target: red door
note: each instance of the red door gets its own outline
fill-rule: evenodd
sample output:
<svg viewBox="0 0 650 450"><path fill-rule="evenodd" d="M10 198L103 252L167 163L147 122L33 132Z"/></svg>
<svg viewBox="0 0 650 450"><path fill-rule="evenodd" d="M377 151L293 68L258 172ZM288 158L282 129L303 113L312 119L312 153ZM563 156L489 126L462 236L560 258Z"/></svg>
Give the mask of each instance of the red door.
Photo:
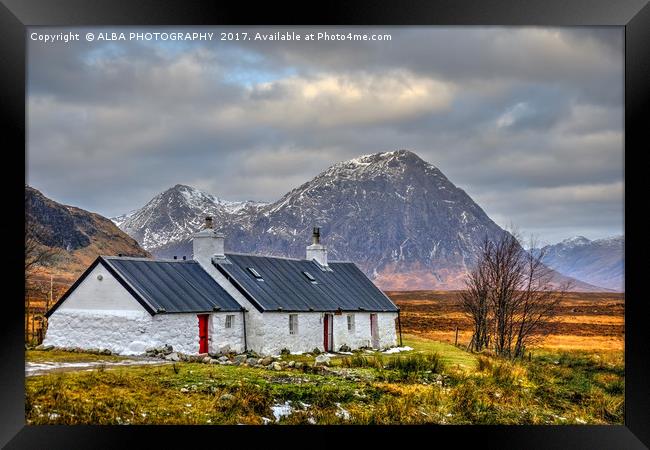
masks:
<svg viewBox="0 0 650 450"><path fill-rule="evenodd" d="M324 350L327 352L331 350L333 345L332 332L333 326L331 314L324 314Z"/></svg>
<svg viewBox="0 0 650 450"><path fill-rule="evenodd" d="M199 353L208 353L208 315L198 315L199 323Z"/></svg>

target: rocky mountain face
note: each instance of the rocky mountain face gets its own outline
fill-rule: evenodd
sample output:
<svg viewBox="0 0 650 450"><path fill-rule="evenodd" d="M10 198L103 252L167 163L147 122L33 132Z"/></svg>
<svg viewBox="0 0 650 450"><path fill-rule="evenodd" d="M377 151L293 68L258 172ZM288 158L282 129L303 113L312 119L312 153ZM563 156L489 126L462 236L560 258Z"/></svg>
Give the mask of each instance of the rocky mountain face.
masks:
<svg viewBox="0 0 650 450"><path fill-rule="evenodd" d="M601 287L621 292L624 292L624 236L617 236L595 240L590 240L580 235L543 248L545 255L543 260L546 265L564 274Z"/></svg>
<svg viewBox="0 0 650 450"><path fill-rule="evenodd" d="M486 235L493 239L502 231L464 191L453 184L440 170L409 151L400 150L363 156L334 165L273 203L228 203L186 186L178 185L157 196L141 209L113 220L125 231L141 243L145 249L160 257L191 255L191 234L200 228L204 215L213 215L216 227L226 234L226 251L253 253L304 258L313 226L320 226L322 243L327 246L330 260L346 260L355 262L383 289L461 289L467 268L473 264L481 241Z"/></svg>
<svg viewBox="0 0 650 450"><path fill-rule="evenodd" d="M82 209L58 203L46 197L39 191L29 186L25 186L25 197L26 226L39 248L58 250L47 267L40 268L41 274L51 274L62 280L74 280L98 255L113 255L122 254L130 256L150 256L135 240L122 231L109 219Z"/></svg>

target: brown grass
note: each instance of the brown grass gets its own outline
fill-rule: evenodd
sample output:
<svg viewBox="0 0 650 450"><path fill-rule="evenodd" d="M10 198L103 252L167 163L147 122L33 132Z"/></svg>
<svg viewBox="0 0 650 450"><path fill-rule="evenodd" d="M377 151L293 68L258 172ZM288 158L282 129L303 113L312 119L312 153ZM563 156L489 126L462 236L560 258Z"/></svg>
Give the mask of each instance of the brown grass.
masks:
<svg viewBox="0 0 650 450"><path fill-rule="evenodd" d="M623 293L569 293L559 304L559 314L554 320L545 323L535 346L539 348L549 348L585 350L624 350L624 311L625 301ZM471 338L471 321L462 313L458 291L386 291L387 295L391 297L401 309L402 331L431 339L454 343L457 326L459 344L466 344Z"/></svg>

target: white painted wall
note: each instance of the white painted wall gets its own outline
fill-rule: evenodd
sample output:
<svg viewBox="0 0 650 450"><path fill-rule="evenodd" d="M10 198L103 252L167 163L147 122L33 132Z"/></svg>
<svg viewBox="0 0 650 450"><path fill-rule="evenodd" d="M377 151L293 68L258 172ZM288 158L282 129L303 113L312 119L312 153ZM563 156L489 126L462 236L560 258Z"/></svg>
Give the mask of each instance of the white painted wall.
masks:
<svg viewBox="0 0 650 450"><path fill-rule="evenodd" d="M59 347L79 347L85 349L109 349L114 352L127 355L142 354L147 348L158 347L168 344L176 351L188 354L199 354L199 333L197 313L161 314L151 316L145 312L131 312L103 310L64 310L60 308L49 317L44 344ZM228 344L233 351L243 351L243 335L241 313L234 313L241 319L236 318L231 329L224 329L226 313L214 313L209 320L209 351L216 354L223 345Z"/></svg>
<svg viewBox="0 0 650 450"><path fill-rule="evenodd" d="M227 346L231 351L242 352L244 351L243 327L242 312L234 312L232 313L219 313L211 314L209 321L209 331L208 335L209 343L209 351L212 353L219 353L222 348ZM233 315L232 328L226 328L226 315Z"/></svg>
<svg viewBox="0 0 650 450"><path fill-rule="evenodd" d="M370 313L364 312L365 313L342 313L342 315L334 315L334 350L338 351L342 345L347 345L353 349L372 345L371 338ZM377 312L378 326L378 331L380 339L380 348L397 345L397 337L395 321L397 317L397 313L387 312ZM350 331L348 330L347 317L348 314L354 315L354 328Z"/></svg>
<svg viewBox="0 0 650 450"><path fill-rule="evenodd" d="M134 311L147 313L145 309L138 302L120 283L115 277L108 272L102 264L98 264L91 272L64 301L55 312L75 309L103 311L101 310L122 311ZM100 281L97 276L101 276L102 280Z"/></svg>
<svg viewBox="0 0 650 450"><path fill-rule="evenodd" d="M284 347L293 352L310 352L315 348L324 351L324 333L323 312L298 313L298 335L289 334L289 313L264 312L262 324L257 326L254 331L254 338L248 347L262 354L278 354ZM345 344L353 349L371 345L370 322L370 313L355 313L355 327L353 331L348 332L346 314L339 315L334 315L333 329L334 351L338 351L341 346ZM397 345L395 320L397 313L383 313L377 313L381 348Z"/></svg>

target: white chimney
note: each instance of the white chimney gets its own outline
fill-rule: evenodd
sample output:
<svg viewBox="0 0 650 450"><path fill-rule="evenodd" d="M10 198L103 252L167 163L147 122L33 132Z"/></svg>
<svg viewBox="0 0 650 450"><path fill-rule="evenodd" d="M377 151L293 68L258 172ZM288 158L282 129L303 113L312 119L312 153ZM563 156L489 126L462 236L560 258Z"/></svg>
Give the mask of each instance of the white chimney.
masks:
<svg viewBox="0 0 650 450"><path fill-rule="evenodd" d="M192 242L193 248L193 259L204 265L210 266L213 256L224 257L224 235L213 230L212 217L206 217L205 222L204 229L194 234Z"/></svg>
<svg viewBox="0 0 650 450"><path fill-rule="evenodd" d="M308 260L315 260L322 266L328 267L327 252L327 248L320 244L320 227L314 227L312 237L312 244L307 247L306 251L306 255Z"/></svg>

